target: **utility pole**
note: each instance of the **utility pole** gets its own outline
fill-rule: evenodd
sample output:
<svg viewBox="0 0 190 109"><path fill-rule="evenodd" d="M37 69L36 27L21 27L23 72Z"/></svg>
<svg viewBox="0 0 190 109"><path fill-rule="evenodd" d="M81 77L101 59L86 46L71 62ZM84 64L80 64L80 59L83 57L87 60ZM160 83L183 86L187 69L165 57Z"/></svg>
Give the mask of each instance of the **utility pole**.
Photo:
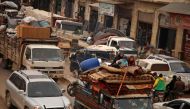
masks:
<svg viewBox="0 0 190 109"><path fill-rule="evenodd" d="M52 28L54 26L53 22L53 18L55 6L55 0L52 0L51 3L51 24L50 22L51 26Z"/></svg>

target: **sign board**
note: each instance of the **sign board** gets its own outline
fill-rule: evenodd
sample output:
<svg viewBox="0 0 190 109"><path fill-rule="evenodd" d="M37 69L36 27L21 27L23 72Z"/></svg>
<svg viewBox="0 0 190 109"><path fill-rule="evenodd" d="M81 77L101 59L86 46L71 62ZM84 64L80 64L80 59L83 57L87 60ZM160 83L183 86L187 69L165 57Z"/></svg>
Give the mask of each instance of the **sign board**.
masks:
<svg viewBox="0 0 190 109"><path fill-rule="evenodd" d="M100 14L104 15L113 16L114 16L115 10L115 5L106 3L100 3L99 6L99 10Z"/></svg>

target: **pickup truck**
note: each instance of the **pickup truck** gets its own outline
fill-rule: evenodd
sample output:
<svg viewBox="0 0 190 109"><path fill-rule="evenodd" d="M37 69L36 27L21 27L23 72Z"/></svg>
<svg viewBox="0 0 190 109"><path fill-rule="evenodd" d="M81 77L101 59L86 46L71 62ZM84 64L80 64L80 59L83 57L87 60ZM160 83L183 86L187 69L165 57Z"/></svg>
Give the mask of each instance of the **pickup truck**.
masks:
<svg viewBox="0 0 190 109"><path fill-rule="evenodd" d="M137 57L137 53L136 44L134 40L126 37L111 36L108 38L107 45L108 46L109 46L117 48L119 52L121 52L125 54L125 56L133 56Z"/></svg>
<svg viewBox="0 0 190 109"><path fill-rule="evenodd" d="M0 33L0 54L2 58L3 66L5 68L14 70L25 69L33 69L44 72L45 73L49 76L56 79L61 78L63 77L64 63L64 59L61 53L61 50L58 46L57 48L58 40L57 38L39 39L19 38L12 36L14 35L9 35L5 32L1 32L3 33Z"/></svg>

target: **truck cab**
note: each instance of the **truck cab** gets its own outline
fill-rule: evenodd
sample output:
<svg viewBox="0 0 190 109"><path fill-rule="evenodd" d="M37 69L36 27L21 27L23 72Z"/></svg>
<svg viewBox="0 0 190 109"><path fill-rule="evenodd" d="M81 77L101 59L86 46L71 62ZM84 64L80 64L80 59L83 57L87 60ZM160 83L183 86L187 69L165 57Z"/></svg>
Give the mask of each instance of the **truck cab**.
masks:
<svg viewBox="0 0 190 109"><path fill-rule="evenodd" d="M61 32L62 33L63 31L64 36L68 35L73 37L77 39L81 38L81 37L83 34L83 24L81 22L77 22L70 20L56 20L55 24L56 30L60 33Z"/></svg>
<svg viewBox="0 0 190 109"><path fill-rule="evenodd" d="M62 75L63 74L64 64L64 60L63 56L61 52L61 49L55 45L35 44L29 44L28 46L27 44L24 51L22 63L24 68L29 69L33 69L47 73L50 77L55 78L60 78L57 76L59 76L58 74Z"/></svg>
<svg viewBox="0 0 190 109"><path fill-rule="evenodd" d="M107 45L110 46L115 47L119 50L118 51L123 53L127 56L134 56L136 57L137 55L136 44L134 40L129 38L125 37L112 36L108 38Z"/></svg>

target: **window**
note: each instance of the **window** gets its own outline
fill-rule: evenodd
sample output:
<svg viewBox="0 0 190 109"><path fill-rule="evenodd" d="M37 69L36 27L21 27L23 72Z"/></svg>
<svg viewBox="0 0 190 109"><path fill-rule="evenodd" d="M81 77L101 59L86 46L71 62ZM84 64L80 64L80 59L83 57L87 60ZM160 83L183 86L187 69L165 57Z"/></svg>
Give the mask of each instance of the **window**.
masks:
<svg viewBox="0 0 190 109"><path fill-rule="evenodd" d="M13 73L9 79L13 84L15 83L15 79L17 75L18 74Z"/></svg>
<svg viewBox="0 0 190 109"><path fill-rule="evenodd" d="M169 71L169 67L168 64L154 64L151 66L151 70L154 71Z"/></svg>
<svg viewBox="0 0 190 109"><path fill-rule="evenodd" d="M182 109L190 109L190 104L185 103Z"/></svg>
<svg viewBox="0 0 190 109"><path fill-rule="evenodd" d="M26 49L26 53L25 56L26 54L26 59L31 59L31 49L29 48Z"/></svg>
<svg viewBox="0 0 190 109"><path fill-rule="evenodd" d="M174 109L180 109L180 107L183 102L181 101L173 101L169 103L164 106L170 107Z"/></svg>
<svg viewBox="0 0 190 109"><path fill-rule="evenodd" d="M112 46L117 48L117 42L116 41L112 41L111 43L111 47Z"/></svg>

